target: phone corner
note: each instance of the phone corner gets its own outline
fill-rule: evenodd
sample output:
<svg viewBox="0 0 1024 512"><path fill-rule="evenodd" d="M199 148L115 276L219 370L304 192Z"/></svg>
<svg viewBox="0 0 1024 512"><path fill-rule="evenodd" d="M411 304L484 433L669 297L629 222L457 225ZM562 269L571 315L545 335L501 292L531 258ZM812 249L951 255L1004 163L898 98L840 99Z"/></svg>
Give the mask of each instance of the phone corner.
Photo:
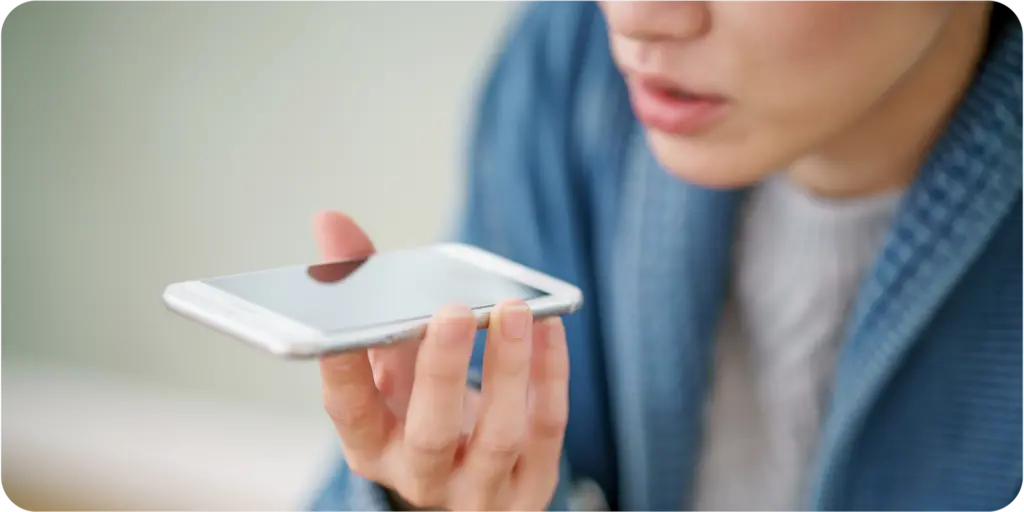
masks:
<svg viewBox="0 0 1024 512"><path fill-rule="evenodd" d="M570 295L570 303L569 314L577 313L583 306L585 301L583 293L581 289L575 286L572 286L572 291Z"/></svg>
<svg viewBox="0 0 1024 512"><path fill-rule="evenodd" d="M584 301L581 295L579 299L579 300L574 303L569 312L569 314L574 314L580 311L584 305Z"/></svg>
<svg viewBox="0 0 1024 512"><path fill-rule="evenodd" d="M177 309L181 300L183 288L183 283L172 283L165 286L161 294L161 300L166 307L173 309Z"/></svg>

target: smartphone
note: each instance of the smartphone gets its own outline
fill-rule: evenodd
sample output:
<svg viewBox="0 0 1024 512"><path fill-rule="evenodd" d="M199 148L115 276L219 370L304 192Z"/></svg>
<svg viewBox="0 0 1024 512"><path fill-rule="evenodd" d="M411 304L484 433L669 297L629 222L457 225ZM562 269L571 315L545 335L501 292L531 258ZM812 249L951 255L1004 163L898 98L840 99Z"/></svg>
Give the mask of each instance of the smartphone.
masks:
<svg viewBox="0 0 1024 512"><path fill-rule="evenodd" d="M502 299L517 298L526 302L536 318L574 313L582 306L583 296L578 287L476 247L460 244L439 244L414 249L377 253L368 258L290 267L175 283L168 286L163 295L164 302L173 311L282 357L311 358L330 353L420 338L434 313L446 303L461 302L471 308L477 319L478 328L486 328L491 309Z"/></svg>

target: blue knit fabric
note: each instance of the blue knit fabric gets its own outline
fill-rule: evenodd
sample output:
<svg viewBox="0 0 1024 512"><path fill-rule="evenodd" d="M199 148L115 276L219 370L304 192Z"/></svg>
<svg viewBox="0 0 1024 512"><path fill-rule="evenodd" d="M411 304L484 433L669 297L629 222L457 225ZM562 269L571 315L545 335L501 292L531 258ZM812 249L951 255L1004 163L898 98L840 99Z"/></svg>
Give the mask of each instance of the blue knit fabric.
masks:
<svg viewBox="0 0 1024 512"><path fill-rule="evenodd" d="M654 160L630 111L624 85L610 58L603 19L593 3L532 4L512 31L480 100L469 162L468 189L460 238L580 285L587 299L582 311L566 319L571 363L571 409L565 449L565 474L552 509L563 509L570 481L586 477L600 484L614 508L624 510L672 510L690 502L710 374L711 347L728 276L733 221L742 192L713 191L691 186L668 175ZM829 510L995 510L1015 499L1022 480L1022 247L1021 28L1015 20L1006 32L997 35L974 83L900 207L887 240L859 294L837 368L836 386L811 477L807 508ZM349 473L342 463L314 504L316 510L387 510L380 488ZM472 363L478 368L482 359L482 338Z"/></svg>

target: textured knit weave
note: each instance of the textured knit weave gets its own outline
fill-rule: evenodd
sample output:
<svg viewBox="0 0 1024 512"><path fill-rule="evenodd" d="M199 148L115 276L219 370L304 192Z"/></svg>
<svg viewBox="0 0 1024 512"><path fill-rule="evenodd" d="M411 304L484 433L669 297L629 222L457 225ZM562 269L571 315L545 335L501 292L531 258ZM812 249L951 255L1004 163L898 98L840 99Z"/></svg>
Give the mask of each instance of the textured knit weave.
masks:
<svg viewBox="0 0 1024 512"><path fill-rule="evenodd" d="M801 507L808 468L831 389L835 360L842 338L842 328L864 271L869 267L886 234L900 197L896 192L866 198L831 200L811 197L782 174L767 181L748 196L736 234L734 270L717 339L714 381L708 410L694 506L700 510L789 510Z"/></svg>
<svg viewBox="0 0 1024 512"><path fill-rule="evenodd" d="M1021 180L1021 32L1018 24L993 48L948 126L901 202L891 230L856 299L837 362L835 386L811 470L805 507L819 509L998 509L1018 493L1021 476L1020 194ZM670 510L692 501L695 466L703 440L702 409L711 375L712 345L730 272L727 256L742 194L695 187L667 175L638 134L626 184L614 287L620 293L610 295L615 326L608 340L614 367L610 381L620 442L618 458L624 508ZM675 343L650 346L663 336L671 336ZM649 305L669 306L670 315Z"/></svg>

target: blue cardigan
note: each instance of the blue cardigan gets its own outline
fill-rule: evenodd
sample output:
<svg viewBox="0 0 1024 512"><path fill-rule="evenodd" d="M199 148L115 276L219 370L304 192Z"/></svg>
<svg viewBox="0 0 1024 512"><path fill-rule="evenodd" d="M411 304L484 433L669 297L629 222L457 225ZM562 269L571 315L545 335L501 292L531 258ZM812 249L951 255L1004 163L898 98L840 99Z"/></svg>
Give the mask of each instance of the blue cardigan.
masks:
<svg viewBox="0 0 1024 512"><path fill-rule="evenodd" d="M571 363L571 409L564 453L565 476L551 508L563 509L568 482L587 477L601 486L613 508L623 510L668 510L685 508L691 496L710 371L711 345L728 276L732 224L741 191L715 191L695 187L670 176L653 160L630 109L624 85L610 58L603 19L594 4L551 2L530 6L513 29L480 100L469 162L468 189L460 238L580 285L587 299L582 311L566 319ZM1015 19L997 33L969 91L902 202L882 251L863 281L838 363L834 392L810 478L808 509L877 510L995 510L1016 498L1022 482L1022 174L1021 27ZM350 473L342 462L312 506L317 510L384 510L388 505L380 488Z"/></svg>

